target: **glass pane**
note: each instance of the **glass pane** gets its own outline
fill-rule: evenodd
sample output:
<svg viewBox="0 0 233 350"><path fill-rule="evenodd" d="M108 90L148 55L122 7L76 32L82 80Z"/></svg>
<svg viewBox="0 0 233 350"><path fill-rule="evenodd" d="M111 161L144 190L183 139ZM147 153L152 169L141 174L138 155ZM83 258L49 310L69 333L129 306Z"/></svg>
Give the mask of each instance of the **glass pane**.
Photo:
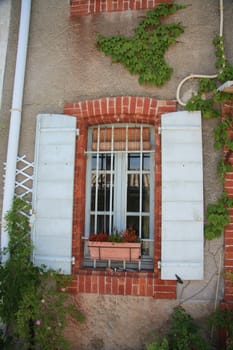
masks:
<svg viewBox="0 0 233 350"><path fill-rule="evenodd" d="M137 233L139 233L139 216L127 216L126 225L126 227L134 227L132 228L136 229Z"/></svg>
<svg viewBox="0 0 233 350"><path fill-rule="evenodd" d="M143 174L142 177L142 208L142 212L149 212L150 210L150 175L148 174Z"/></svg>
<svg viewBox="0 0 233 350"><path fill-rule="evenodd" d="M111 155L109 154L104 154L100 153L99 156L99 166L98 164L99 170L111 170ZM92 170L96 170L97 168L97 155L92 155ZM114 155L113 157L113 170L114 168Z"/></svg>
<svg viewBox="0 0 233 350"><path fill-rule="evenodd" d="M150 236L149 231L149 216L143 216L142 219L142 238L147 239L149 239Z"/></svg>
<svg viewBox="0 0 233 350"><path fill-rule="evenodd" d="M91 185L91 211L94 211L95 210L95 206L96 190L96 175L94 174L92 174Z"/></svg>
<svg viewBox="0 0 233 350"><path fill-rule="evenodd" d="M143 154L142 155L142 169L145 170L149 170L150 168L150 154L145 154L147 153Z"/></svg>
<svg viewBox="0 0 233 350"><path fill-rule="evenodd" d="M111 175L109 174L100 174L98 177L98 190L97 194L98 198L97 209L95 208L96 190L96 176L94 173L92 176L91 198L91 211L96 211L94 210L103 211L108 211L111 209L110 207L111 181ZM112 210L113 208L113 199L114 190L112 190ZM114 176L112 176L112 181L114 185Z"/></svg>
<svg viewBox="0 0 233 350"><path fill-rule="evenodd" d="M151 242L147 241L143 241L142 244L142 255L147 256L151 255L150 254L150 246Z"/></svg>
<svg viewBox="0 0 233 350"><path fill-rule="evenodd" d="M128 177L127 197L127 211L130 212L139 212L140 198L140 179L139 174L129 174Z"/></svg>
<svg viewBox="0 0 233 350"><path fill-rule="evenodd" d="M128 170L139 170L140 168L140 154L138 153L129 153L128 156Z"/></svg>
<svg viewBox="0 0 233 350"><path fill-rule="evenodd" d="M106 174L100 174L98 178L98 203L97 210L100 211L107 211L109 210L110 196L110 188L108 184L107 186L106 179Z"/></svg>
<svg viewBox="0 0 233 350"><path fill-rule="evenodd" d="M112 232L112 229L109 229L109 217L111 217L108 214L104 215L98 215L97 218L97 227L95 232L95 216L93 215L91 215L90 220L90 233L96 233L105 232L107 233ZM113 216L112 219L113 221Z"/></svg>
<svg viewBox="0 0 233 350"><path fill-rule="evenodd" d="M110 230L109 229L109 215L98 215L97 218L97 232L104 232L108 233L112 231Z"/></svg>
<svg viewBox="0 0 233 350"><path fill-rule="evenodd" d="M90 215L90 234L95 233L96 233L95 230L94 224L95 220L94 219L94 215Z"/></svg>
<svg viewBox="0 0 233 350"><path fill-rule="evenodd" d="M92 170L95 170L97 165L97 156L96 155L92 155Z"/></svg>

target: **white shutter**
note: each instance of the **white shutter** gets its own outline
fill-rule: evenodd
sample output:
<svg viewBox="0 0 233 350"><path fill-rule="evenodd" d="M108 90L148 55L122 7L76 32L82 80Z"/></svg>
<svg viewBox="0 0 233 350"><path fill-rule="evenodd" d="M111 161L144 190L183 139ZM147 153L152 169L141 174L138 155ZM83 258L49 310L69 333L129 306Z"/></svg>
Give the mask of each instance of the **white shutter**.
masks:
<svg viewBox="0 0 233 350"><path fill-rule="evenodd" d="M203 279L203 175L202 152L202 139L201 116L200 111L192 112L183 111L162 115L161 124L162 162L162 234L161 279L176 279L176 274L183 280L196 280Z"/></svg>
<svg viewBox="0 0 233 350"><path fill-rule="evenodd" d="M35 153L35 174L33 190L33 206L34 220L32 232L34 248L34 254L33 259L35 264L39 266L43 264L56 270L60 269L62 273L71 274L72 229L73 197L74 169L76 128L76 118L64 115L50 115L46 114L37 116L37 123Z"/></svg>

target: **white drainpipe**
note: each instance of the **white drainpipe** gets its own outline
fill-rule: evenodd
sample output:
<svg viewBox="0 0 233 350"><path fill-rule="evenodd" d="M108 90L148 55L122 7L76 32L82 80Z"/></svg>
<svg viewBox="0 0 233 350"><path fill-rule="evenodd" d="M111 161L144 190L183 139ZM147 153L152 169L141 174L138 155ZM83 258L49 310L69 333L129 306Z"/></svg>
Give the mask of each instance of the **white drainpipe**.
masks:
<svg viewBox="0 0 233 350"><path fill-rule="evenodd" d="M3 197L2 218L1 247L4 248L8 246L8 234L5 229L5 222L4 218L7 211L11 209L15 191L15 181L18 151L20 131L21 121L22 107L24 84L27 52L31 9L31 0L21 0L21 11L19 29L17 53L16 62L14 82L12 103L9 133L7 153L6 168L5 180Z"/></svg>

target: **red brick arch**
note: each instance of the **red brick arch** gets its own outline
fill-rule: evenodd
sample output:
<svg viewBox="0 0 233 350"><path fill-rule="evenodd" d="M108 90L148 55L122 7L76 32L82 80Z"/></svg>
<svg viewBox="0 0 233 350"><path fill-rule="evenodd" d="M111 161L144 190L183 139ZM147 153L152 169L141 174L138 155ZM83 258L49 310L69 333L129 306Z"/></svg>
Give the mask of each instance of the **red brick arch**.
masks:
<svg viewBox="0 0 233 350"><path fill-rule="evenodd" d="M119 96L117 97L110 97L71 103L65 103L64 109L64 113L67 114L76 116L80 119L85 120L90 125L101 123L102 119L105 123L114 121L123 122L130 121L156 123L156 120L160 119L161 114L176 111L176 102L173 100L158 100L154 98L135 96Z"/></svg>
<svg viewBox="0 0 233 350"><path fill-rule="evenodd" d="M70 5L70 13L71 17L86 15L95 13L106 12L120 11L133 10L146 9L150 9L154 7L160 3L172 3L174 0L84 0L71 0Z"/></svg>

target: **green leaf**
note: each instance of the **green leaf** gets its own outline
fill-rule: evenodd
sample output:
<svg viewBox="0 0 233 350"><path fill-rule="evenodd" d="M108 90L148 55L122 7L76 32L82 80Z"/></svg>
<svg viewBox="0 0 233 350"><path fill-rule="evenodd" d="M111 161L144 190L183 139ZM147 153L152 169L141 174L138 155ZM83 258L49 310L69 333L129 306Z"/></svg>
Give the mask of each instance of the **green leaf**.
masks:
<svg viewBox="0 0 233 350"><path fill-rule="evenodd" d="M138 80L140 84L145 84L163 86L166 81L170 79L173 69L169 67L164 58L166 52L171 44L175 43L175 38L184 32L184 27L179 23L161 24L161 17L164 17L174 13L178 10L185 8L183 5L171 4L158 4L153 10L148 11L145 18L141 21L136 29L133 37L128 38L121 35L109 37L105 37L100 34L97 37L97 48L104 53L111 56L113 62L119 62L127 68L131 74L139 74L139 79Z"/></svg>

